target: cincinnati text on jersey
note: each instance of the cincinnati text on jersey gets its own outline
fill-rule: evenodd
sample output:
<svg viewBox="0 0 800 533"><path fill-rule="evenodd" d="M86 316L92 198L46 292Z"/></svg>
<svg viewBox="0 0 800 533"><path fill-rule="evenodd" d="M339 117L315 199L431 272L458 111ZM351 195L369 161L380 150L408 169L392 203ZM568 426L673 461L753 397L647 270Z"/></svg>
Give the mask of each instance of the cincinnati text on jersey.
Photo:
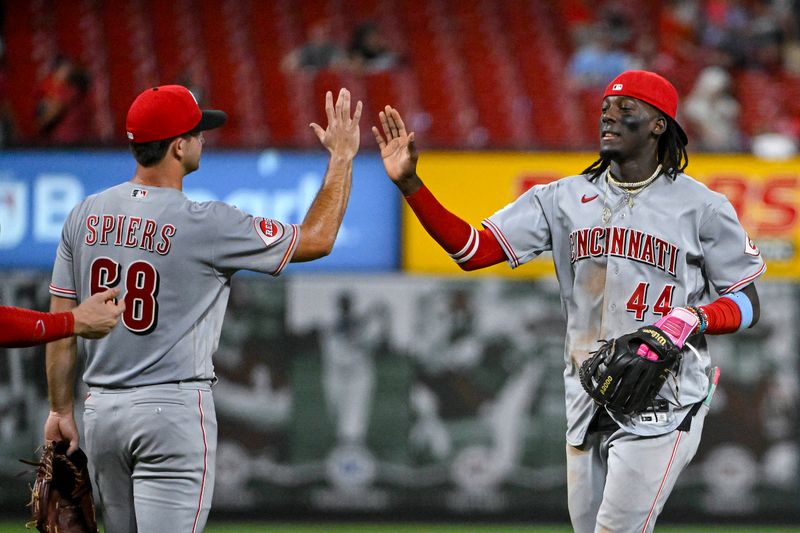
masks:
<svg viewBox="0 0 800 533"><path fill-rule="evenodd" d="M629 228L612 226L610 227L596 227L579 229L570 233L570 259L571 263L591 257L599 257L609 255L616 257L625 258L650 265L675 277L679 249L676 245L647 233Z"/></svg>
<svg viewBox="0 0 800 533"><path fill-rule="evenodd" d="M169 253L171 246L171 238L176 234L176 227L171 224L160 225L154 220L135 216L106 214L102 215L89 214L86 218L85 224L86 232L84 240L85 244L91 246L98 244L120 246L139 249L164 255Z"/></svg>

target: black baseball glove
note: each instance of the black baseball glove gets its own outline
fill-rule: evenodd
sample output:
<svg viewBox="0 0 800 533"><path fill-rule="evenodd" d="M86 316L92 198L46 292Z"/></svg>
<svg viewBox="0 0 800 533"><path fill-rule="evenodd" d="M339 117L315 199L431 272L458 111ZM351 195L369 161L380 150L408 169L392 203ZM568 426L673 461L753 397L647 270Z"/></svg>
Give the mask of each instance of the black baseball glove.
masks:
<svg viewBox="0 0 800 533"><path fill-rule="evenodd" d="M23 462L38 466L30 503L32 520L28 525L34 526L42 533L97 533L97 528L92 493L92 487L87 466L89 461L83 451L78 449L69 456L65 455L69 445L65 442L52 442L44 446L40 463Z"/></svg>
<svg viewBox="0 0 800 533"><path fill-rule="evenodd" d="M613 340L601 341L601 347L583 362L579 370L579 378L584 389L597 402L611 411L627 415L643 411L651 405L670 373L675 372L681 357L681 350L659 327L647 326ZM656 360L638 355L637 352L642 344L646 344L656 355Z"/></svg>

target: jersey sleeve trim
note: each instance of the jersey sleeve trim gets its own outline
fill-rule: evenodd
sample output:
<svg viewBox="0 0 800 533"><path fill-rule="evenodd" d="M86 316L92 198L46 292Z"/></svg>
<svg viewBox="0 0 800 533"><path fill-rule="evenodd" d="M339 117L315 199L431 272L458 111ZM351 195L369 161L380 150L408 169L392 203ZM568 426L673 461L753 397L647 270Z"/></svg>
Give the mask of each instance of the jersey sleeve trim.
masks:
<svg viewBox="0 0 800 533"><path fill-rule="evenodd" d="M291 224L292 237L289 245L279 265L275 271L271 274L273 277L277 277L288 263L293 255L297 245L298 241L299 230L296 224Z"/></svg>
<svg viewBox="0 0 800 533"><path fill-rule="evenodd" d="M511 268L517 268L520 264L520 260L514 252L509 242L503 233L497 225L488 218L482 221L482 224L490 230L496 237L509 261Z"/></svg>
<svg viewBox="0 0 800 533"><path fill-rule="evenodd" d="M450 257L458 264L464 263L470 260L475 255L478 250L480 243L479 233L474 227L470 227L471 230L469 240L463 249L455 254L450 254Z"/></svg>
<svg viewBox="0 0 800 533"><path fill-rule="evenodd" d="M75 290L59 287L51 283L49 286L49 291L52 295L70 299L77 299L77 294Z"/></svg>
<svg viewBox="0 0 800 533"><path fill-rule="evenodd" d="M766 263L762 263L762 264L759 270L753 274L738 281L733 284L719 293L723 295L732 293L747 285L761 275L766 271Z"/></svg>

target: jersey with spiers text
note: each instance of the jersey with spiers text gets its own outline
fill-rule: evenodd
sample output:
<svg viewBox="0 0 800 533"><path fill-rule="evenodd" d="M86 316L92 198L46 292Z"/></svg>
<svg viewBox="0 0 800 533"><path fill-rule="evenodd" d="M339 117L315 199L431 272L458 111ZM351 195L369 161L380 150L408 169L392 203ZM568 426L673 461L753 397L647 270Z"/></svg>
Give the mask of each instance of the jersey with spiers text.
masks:
<svg viewBox="0 0 800 533"><path fill-rule="evenodd" d="M81 300L108 287L120 287L126 309L119 324L103 339L82 343L87 357L83 381L94 386L126 387L215 378L212 357L217 347L233 274L242 269L278 275L290 260L297 244L299 231L296 226L250 215L222 202L192 202L178 189L142 186L127 182L88 197L74 208L65 222L55 262L50 289L52 295Z"/></svg>

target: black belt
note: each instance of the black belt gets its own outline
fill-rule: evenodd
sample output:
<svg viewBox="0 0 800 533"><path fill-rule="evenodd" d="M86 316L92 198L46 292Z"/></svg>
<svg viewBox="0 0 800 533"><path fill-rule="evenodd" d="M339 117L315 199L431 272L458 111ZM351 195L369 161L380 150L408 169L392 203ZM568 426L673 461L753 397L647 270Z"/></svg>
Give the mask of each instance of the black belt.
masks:
<svg viewBox="0 0 800 533"><path fill-rule="evenodd" d="M605 408L599 408L589 425L587 433L600 432L613 432L620 428L619 424L610 416ZM688 432L691 428L691 420L697 413L703 402L694 403L691 408L683 420L676 429L680 431ZM661 406L655 406L657 410Z"/></svg>

